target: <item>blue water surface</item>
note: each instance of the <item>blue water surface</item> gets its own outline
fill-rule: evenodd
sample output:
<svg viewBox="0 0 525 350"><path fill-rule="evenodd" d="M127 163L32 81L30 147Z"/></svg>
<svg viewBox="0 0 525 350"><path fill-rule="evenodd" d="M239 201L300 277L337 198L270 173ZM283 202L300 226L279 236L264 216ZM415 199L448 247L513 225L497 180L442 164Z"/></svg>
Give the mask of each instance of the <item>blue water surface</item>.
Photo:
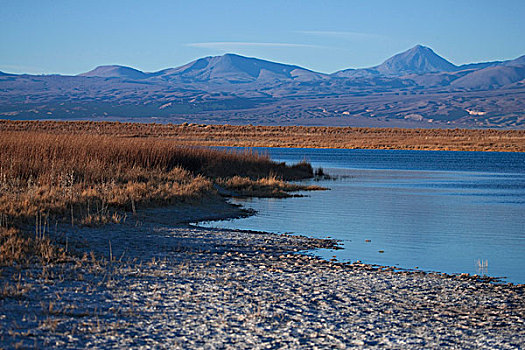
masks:
<svg viewBox="0 0 525 350"><path fill-rule="evenodd" d="M368 263L451 273L485 274L498 277L506 277L506 281L525 284L525 153L371 150L256 148L256 151L270 155L272 159L292 164L307 159L315 167L323 167L326 173L336 176L336 180L305 181L330 188L326 191L306 192L307 197L282 199L235 199L234 202L257 211L256 216L228 221L199 223L206 226L299 234L322 238L329 237L341 240L343 250L320 250L315 253L325 258L337 257L340 261L362 261ZM479 267L481 261L487 262L488 266Z"/></svg>

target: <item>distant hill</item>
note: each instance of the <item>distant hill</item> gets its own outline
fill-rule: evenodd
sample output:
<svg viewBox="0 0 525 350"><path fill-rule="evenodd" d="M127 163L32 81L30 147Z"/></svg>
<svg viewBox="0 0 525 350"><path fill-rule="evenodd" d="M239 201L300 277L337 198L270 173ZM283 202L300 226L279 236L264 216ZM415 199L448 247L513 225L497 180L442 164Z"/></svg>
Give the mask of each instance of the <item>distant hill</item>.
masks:
<svg viewBox="0 0 525 350"><path fill-rule="evenodd" d="M420 74L440 72L451 72L457 70L457 66L451 63L435 53L432 49L421 45L418 45L406 51L393 56L377 66L364 69L357 69L345 70L334 73L335 76L343 77L379 75L390 76L401 76L413 74Z"/></svg>
<svg viewBox="0 0 525 350"><path fill-rule="evenodd" d="M380 74L387 75L403 76L409 74L421 74L439 72L450 72L456 70L456 66L435 53L432 49L421 45L417 45L411 49L396 55L388 59L383 63L375 68Z"/></svg>
<svg viewBox="0 0 525 350"><path fill-rule="evenodd" d="M525 55L512 60L474 63L457 66L423 45L418 45L406 51L395 55L377 66L361 69L347 69L331 74L323 74L302 67L233 54L200 58L179 67L169 68L154 72L145 72L129 67L117 65L100 66L90 71L76 76L12 74L0 72L0 118L19 119L76 119L221 123L244 124L278 124L425 127L488 127L525 128Z"/></svg>
<svg viewBox="0 0 525 350"><path fill-rule="evenodd" d="M502 62L502 65L509 66L521 66L525 65L525 55L524 55L512 60L510 60Z"/></svg>
<svg viewBox="0 0 525 350"><path fill-rule="evenodd" d="M484 90L489 90L499 88L519 81L525 79L525 65L521 66L517 65L501 65L484 68L475 71L451 82L451 87L460 87L469 89Z"/></svg>
<svg viewBox="0 0 525 350"><path fill-rule="evenodd" d="M212 56L198 59L187 64L176 68L170 68L155 72L147 73L128 67L115 65L107 66L100 66L86 73L79 74L79 76L90 77L112 77L126 79L162 78L163 80L186 81L243 83L259 81L258 82L285 80L303 80L303 81L324 79L325 75L298 66L282 64L255 58L246 57L234 54L227 54L220 56Z"/></svg>
<svg viewBox="0 0 525 350"><path fill-rule="evenodd" d="M154 73L154 75L168 78L199 81L226 81L232 83L242 83L258 81L297 80L315 80L322 79L324 75L298 66L282 64L255 58L251 58L233 54L226 54L222 56L208 57L199 59L177 68L169 69Z"/></svg>
<svg viewBox="0 0 525 350"><path fill-rule="evenodd" d="M124 66L116 65L107 65L105 66L99 66L92 70L88 72L80 74L77 76L90 77L100 77L111 78L134 79L144 79L150 76L149 75L139 70L132 68Z"/></svg>
<svg viewBox="0 0 525 350"><path fill-rule="evenodd" d="M502 61L493 61L491 62L485 62L475 63L465 64L457 67L458 70L477 70L500 65L504 62Z"/></svg>

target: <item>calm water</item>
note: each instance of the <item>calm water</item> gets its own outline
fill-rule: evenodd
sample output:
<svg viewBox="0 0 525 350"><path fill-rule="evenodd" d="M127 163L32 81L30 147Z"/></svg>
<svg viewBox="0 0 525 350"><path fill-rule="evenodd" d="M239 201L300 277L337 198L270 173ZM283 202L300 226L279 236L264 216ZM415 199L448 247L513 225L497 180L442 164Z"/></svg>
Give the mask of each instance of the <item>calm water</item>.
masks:
<svg viewBox="0 0 525 350"><path fill-rule="evenodd" d="M283 199L254 199L233 201L258 211L257 216L229 221L201 223L205 226L300 234L322 238L329 237L341 240L344 249L336 251L321 250L315 253L328 259L334 255L341 261L361 261L369 263L452 273L467 272L501 277L506 276L508 282L525 283L525 153L440 152L373 150L261 149L257 150L267 153L275 160L293 163L307 158L315 167L322 166L328 173L340 176L335 180L327 180L315 183L332 189L330 191L308 192L308 197ZM488 261L488 268L479 268L478 260Z"/></svg>

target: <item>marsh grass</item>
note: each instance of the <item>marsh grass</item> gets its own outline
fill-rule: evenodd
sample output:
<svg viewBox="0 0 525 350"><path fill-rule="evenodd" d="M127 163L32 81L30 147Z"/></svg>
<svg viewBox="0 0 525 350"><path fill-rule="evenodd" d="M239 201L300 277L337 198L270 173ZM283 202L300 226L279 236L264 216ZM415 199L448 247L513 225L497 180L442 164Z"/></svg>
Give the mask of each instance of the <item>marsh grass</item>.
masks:
<svg viewBox="0 0 525 350"><path fill-rule="evenodd" d="M283 198L292 196L288 193L293 191L326 190L323 187L311 185L308 186L295 184L284 181L274 176L267 177L254 180L245 177L235 176L231 178L219 180L219 183L235 193L236 196L259 197L266 197Z"/></svg>
<svg viewBox="0 0 525 350"><path fill-rule="evenodd" d="M439 150L474 151L502 151L525 152L525 130L467 129L421 129L375 128L300 126L205 125L201 124L154 124L103 122L15 121L0 120L0 132L15 131L43 131L54 134L105 135L121 138L147 138L152 137L168 139L180 145L223 146L264 147L306 147L310 148L387 149Z"/></svg>
<svg viewBox="0 0 525 350"><path fill-rule="evenodd" d="M72 225L98 225L110 222L121 222L125 217L125 212L135 213L137 208L203 200L217 195L213 183L226 183L240 190L245 187L245 192L280 196L281 191L300 189L292 185L287 186L284 181L309 177L313 175L312 167L305 162L289 167L284 164L271 161L269 157L252 152L240 152L191 147L182 147L169 140L154 138L118 138L103 135L55 134L44 132L24 131L12 132L2 132L0 143L0 266L36 256L43 262L61 258L64 252L50 244L48 234L51 228L59 222L66 222ZM29 232L28 227L34 227L34 232Z"/></svg>

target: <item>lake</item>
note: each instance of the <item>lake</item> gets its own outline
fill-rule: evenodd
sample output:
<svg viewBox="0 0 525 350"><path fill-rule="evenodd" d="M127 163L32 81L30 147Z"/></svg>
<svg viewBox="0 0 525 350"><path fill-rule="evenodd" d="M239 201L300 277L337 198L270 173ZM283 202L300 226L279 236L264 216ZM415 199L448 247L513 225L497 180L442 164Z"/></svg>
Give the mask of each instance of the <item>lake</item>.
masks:
<svg viewBox="0 0 525 350"><path fill-rule="evenodd" d="M321 238L330 237L340 240L343 249L334 251L320 250L313 253L328 259L334 256L340 261L361 261L365 263L394 266L401 268L456 273L484 274L497 277L506 277L505 281L525 284L525 153L370 150L253 148L257 151L268 154L275 160L293 164L306 158L315 167L321 167L336 179L318 181L314 183L331 189L327 191L303 192L307 197L280 199L235 199L231 201L257 211L256 216L226 221L198 223L202 226L253 230L306 235Z"/></svg>

